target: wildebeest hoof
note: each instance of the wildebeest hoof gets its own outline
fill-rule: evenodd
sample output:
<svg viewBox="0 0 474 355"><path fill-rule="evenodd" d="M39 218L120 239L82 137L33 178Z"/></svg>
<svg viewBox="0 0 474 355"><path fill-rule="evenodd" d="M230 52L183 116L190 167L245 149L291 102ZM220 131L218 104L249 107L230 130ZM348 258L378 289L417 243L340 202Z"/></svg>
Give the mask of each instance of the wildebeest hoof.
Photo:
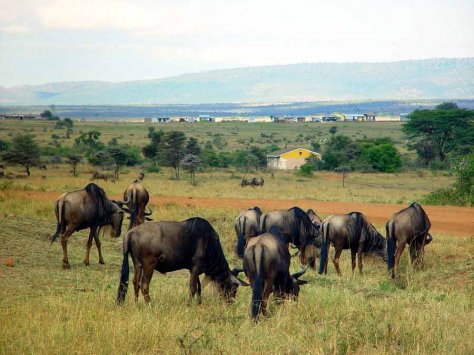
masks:
<svg viewBox="0 0 474 355"><path fill-rule="evenodd" d="M67 262L63 262L63 269L69 269L70 268L70 264Z"/></svg>
<svg viewBox="0 0 474 355"><path fill-rule="evenodd" d="M89 264L89 261L84 260L84 262L82 262L86 265L84 266L89 266L90 262Z"/></svg>
<svg viewBox="0 0 474 355"><path fill-rule="evenodd" d="M105 264L105 261L103 260L99 260L99 263L103 265Z"/></svg>

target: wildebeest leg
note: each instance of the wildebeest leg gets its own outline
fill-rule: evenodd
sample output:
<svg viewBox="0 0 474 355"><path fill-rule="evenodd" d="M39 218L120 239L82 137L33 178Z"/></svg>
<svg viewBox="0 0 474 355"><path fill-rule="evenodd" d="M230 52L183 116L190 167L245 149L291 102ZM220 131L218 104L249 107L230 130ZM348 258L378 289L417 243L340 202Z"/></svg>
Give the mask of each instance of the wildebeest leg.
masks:
<svg viewBox="0 0 474 355"><path fill-rule="evenodd" d="M90 231L87 243L86 249L86 253L84 261L85 266L89 266L89 259L90 251L92 244L93 239L96 232L96 228L92 228L94 227L90 228Z"/></svg>
<svg viewBox="0 0 474 355"><path fill-rule="evenodd" d="M153 275L154 269L154 265L145 262L143 266L142 276L141 281L141 290L144 297L145 302L148 303L150 302L149 289L149 284L151 281Z"/></svg>
<svg viewBox="0 0 474 355"><path fill-rule="evenodd" d="M356 265L356 251L352 250L351 251L351 263L352 273L354 273Z"/></svg>
<svg viewBox="0 0 474 355"><path fill-rule="evenodd" d="M410 243L409 247L410 251L411 263L416 267L420 267L422 266L423 248L424 241L426 237L422 235L421 239L420 237L416 238Z"/></svg>
<svg viewBox="0 0 474 355"><path fill-rule="evenodd" d="M94 234L94 239L96 244L97 250L98 248L99 259L99 263L101 264L105 264L105 262L102 256L101 251L101 243L99 239L98 233L96 231Z"/></svg>
<svg viewBox="0 0 474 355"><path fill-rule="evenodd" d="M70 228L66 230L66 231L61 237L61 243L63 251L63 268L66 269L70 268L70 265L68 261L67 250L67 241L70 235L74 232L74 228Z"/></svg>
<svg viewBox="0 0 474 355"><path fill-rule="evenodd" d="M339 248L335 250L335 256L333 260L334 265L339 276L341 273L339 265L339 259L342 252L342 249L339 249Z"/></svg>
<svg viewBox="0 0 474 355"><path fill-rule="evenodd" d="M358 264L360 275L363 275L363 253L361 249L359 249L358 254Z"/></svg>
<svg viewBox="0 0 474 355"><path fill-rule="evenodd" d="M272 287L271 286L269 287L265 287L264 290L262 297L261 310L262 315L266 316L267 314L267 307L268 299L272 291Z"/></svg>
<svg viewBox="0 0 474 355"><path fill-rule="evenodd" d="M198 304L201 304L201 286L199 278L199 269L195 267L191 271L189 288L190 294L189 303L191 303L194 296L197 292L197 300Z"/></svg>
<svg viewBox="0 0 474 355"><path fill-rule="evenodd" d="M138 302L140 286L143 271L141 263L138 260L135 264L134 262L134 276L133 281L135 297L135 302Z"/></svg>
<svg viewBox="0 0 474 355"><path fill-rule="evenodd" d="M406 243L405 241L399 241L397 244L397 248L395 254L395 259L394 270L392 273L392 277L394 277L395 271L398 267L400 262L400 259L405 247Z"/></svg>

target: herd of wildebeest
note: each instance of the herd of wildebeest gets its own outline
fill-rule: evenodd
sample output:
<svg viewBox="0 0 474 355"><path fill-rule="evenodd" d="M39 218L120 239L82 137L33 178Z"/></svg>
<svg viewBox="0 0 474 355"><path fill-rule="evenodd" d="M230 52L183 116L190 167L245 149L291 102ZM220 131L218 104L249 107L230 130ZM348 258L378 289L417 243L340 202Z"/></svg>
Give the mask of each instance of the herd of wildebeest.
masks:
<svg viewBox="0 0 474 355"><path fill-rule="evenodd" d="M386 239L380 234L363 213L357 212L330 216L323 220L312 210L304 211L297 207L281 211L269 211L264 213L257 207L242 211L235 220L236 242L236 253L243 261L243 267L231 269L225 257L218 235L212 225L205 219L197 217L178 222L174 221L149 222L152 211L147 206L149 194L141 182L143 174L126 188L122 201L109 200L102 188L91 182L82 190L65 193L56 200L54 208L57 220L57 229L51 239L52 243L60 236L63 253L63 267L68 269L67 241L73 232L90 228L84 264L89 265L89 254L94 239L99 253L99 263L104 264L98 232L105 227L116 237L120 236L124 213L130 214L130 222L123 241L123 260L117 297L118 305L124 302L129 282L129 257L133 260L134 272L133 283L136 302L141 291L146 302L150 302L149 285L155 270L164 273L185 269L190 271L189 293L191 301L197 293L197 301L201 304L201 283L199 276L204 273L203 286L212 281L228 303L235 298L238 286L252 286L251 317L257 321L260 314L266 314L267 300L272 292L277 300L298 297L300 286L308 282L298 279L307 271L303 266L299 272L290 274L290 246L298 251L292 256L299 256L300 264L316 270L319 257L318 274L327 273L328 258L330 246L335 247L334 263L337 273L341 274L339 261L342 250L350 248L353 273L357 264L362 275L363 254L374 254L385 260L393 278L404 249L408 243L412 264L421 265L425 245L432 241L429 231L431 224L423 208L417 202L394 214L386 224ZM250 283L238 278L239 272L244 272Z"/></svg>

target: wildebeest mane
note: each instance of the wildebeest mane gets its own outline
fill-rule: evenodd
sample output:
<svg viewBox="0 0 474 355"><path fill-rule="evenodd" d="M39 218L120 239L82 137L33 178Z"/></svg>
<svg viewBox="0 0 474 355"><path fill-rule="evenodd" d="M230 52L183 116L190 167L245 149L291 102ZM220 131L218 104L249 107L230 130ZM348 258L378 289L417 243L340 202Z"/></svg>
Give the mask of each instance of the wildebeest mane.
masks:
<svg viewBox="0 0 474 355"><path fill-rule="evenodd" d="M288 211L292 212L295 218L295 222L297 222L293 224L293 229L292 234L297 235L299 239L303 235L310 236L314 236L313 229L314 231L314 226L311 220L307 214L301 208L297 207L291 207ZM294 240L293 243L298 246L303 241L299 240L297 245ZM302 243L306 244L312 240L307 240Z"/></svg>
<svg viewBox="0 0 474 355"><path fill-rule="evenodd" d="M252 210L254 210L260 217L262 214L262 212L260 208L258 207L253 207Z"/></svg>
<svg viewBox="0 0 474 355"><path fill-rule="evenodd" d="M228 276L229 266L226 259L217 233L206 219L196 217L184 220L183 233L187 238L186 247L195 252L197 243L200 238L204 239L205 253L204 261L206 261L203 267L203 272L214 280L219 281Z"/></svg>
<svg viewBox="0 0 474 355"><path fill-rule="evenodd" d="M285 243L287 242L285 238L278 227L276 226L271 226L268 232L269 233L271 234L283 243Z"/></svg>

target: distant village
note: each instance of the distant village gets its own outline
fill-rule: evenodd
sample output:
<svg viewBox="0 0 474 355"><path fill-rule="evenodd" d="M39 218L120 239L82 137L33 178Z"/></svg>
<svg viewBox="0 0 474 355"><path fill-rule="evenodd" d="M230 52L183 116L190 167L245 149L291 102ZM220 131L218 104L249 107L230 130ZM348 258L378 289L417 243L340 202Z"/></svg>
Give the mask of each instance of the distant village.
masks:
<svg viewBox="0 0 474 355"><path fill-rule="evenodd" d="M292 115L284 116L231 116L215 117L211 115L185 116L187 117L177 116L166 116L146 117L142 119L125 119L128 121L142 122L147 123L160 123L181 122L185 123L208 122L236 122L259 123L311 123L334 122L385 122L404 121L408 120L408 113L404 113L399 115L380 115L364 113L365 114L347 113L335 113L331 115L293 116ZM0 120L46 120L46 118L41 116L38 112L38 114L0 114ZM85 120L84 118L79 120Z"/></svg>

